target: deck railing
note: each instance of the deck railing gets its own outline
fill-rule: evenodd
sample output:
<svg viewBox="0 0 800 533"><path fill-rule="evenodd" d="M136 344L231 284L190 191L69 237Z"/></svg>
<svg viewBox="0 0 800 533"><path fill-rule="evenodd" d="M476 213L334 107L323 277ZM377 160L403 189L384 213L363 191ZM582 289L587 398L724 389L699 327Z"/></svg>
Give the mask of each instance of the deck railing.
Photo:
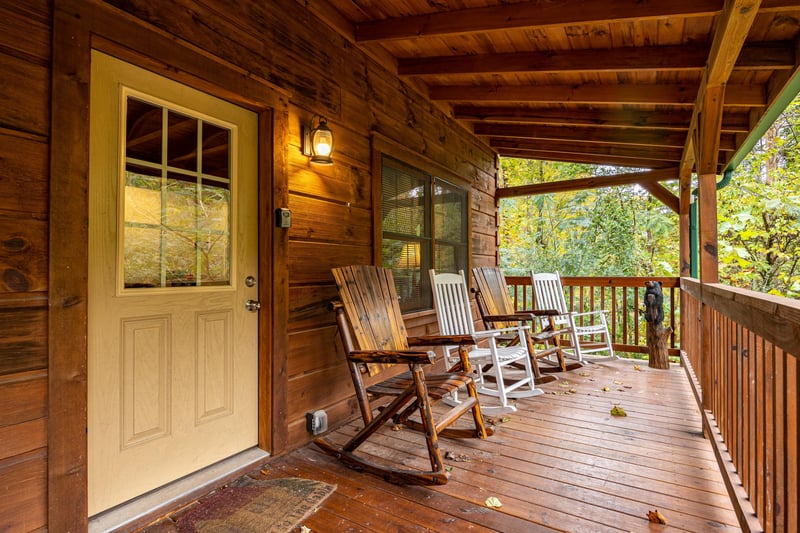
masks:
<svg viewBox="0 0 800 533"><path fill-rule="evenodd" d="M716 444L717 456L735 505L744 502L737 509L743 529L780 532L800 531L798 500L800 485L798 473L798 428L800 421L798 406L798 390L800 386L797 357L800 352L800 302L718 284L701 284L697 280L682 278L684 329L683 348L687 355L687 367L704 408L706 432Z"/></svg>
<svg viewBox="0 0 800 533"><path fill-rule="evenodd" d="M673 277L581 277L561 276L567 304L571 311L579 312L602 309L608 310L607 320L615 351L634 353L648 353L646 345L646 324L643 320L645 281L661 281L664 298L665 327L670 326L673 332L670 338L670 355L679 355L680 331L680 299L679 278ZM533 294L530 276L505 276L517 310L533 309Z"/></svg>

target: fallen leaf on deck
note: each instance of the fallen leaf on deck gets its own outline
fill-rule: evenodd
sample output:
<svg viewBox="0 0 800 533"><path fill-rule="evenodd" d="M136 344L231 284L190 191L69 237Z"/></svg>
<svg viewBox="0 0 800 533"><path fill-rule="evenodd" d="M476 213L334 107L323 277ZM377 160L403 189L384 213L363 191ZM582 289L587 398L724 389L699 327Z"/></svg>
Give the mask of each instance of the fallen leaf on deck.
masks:
<svg viewBox="0 0 800 533"><path fill-rule="evenodd" d="M490 497L486 499L485 504L487 507L494 508L498 508L502 506L502 504L498 498L494 497Z"/></svg>
<svg viewBox="0 0 800 533"><path fill-rule="evenodd" d="M445 454L445 459L451 460L457 462L470 462L470 457L464 454L456 454L448 450Z"/></svg>
<svg viewBox="0 0 800 533"><path fill-rule="evenodd" d="M402 425L398 424L396 424L392 426L391 430L394 431L399 431L402 429Z"/></svg>
<svg viewBox="0 0 800 533"><path fill-rule="evenodd" d="M590 373L586 372L581 372L579 375L583 377L586 377L590 375Z"/></svg>
<svg viewBox="0 0 800 533"><path fill-rule="evenodd" d="M270 474L270 470L268 469L264 469L260 470L260 473L264 475L268 475Z"/></svg>
<svg viewBox="0 0 800 533"><path fill-rule="evenodd" d="M501 419L501 422L508 422L512 419L511 418L506 416Z"/></svg>
<svg viewBox="0 0 800 533"><path fill-rule="evenodd" d="M453 471L453 467L451 466L446 466L445 469L447 472L451 472Z"/></svg>
<svg viewBox="0 0 800 533"><path fill-rule="evenodd" d="M657 510L653 511L648 511L648 518L651 523L667 524L666 518Z"/></svg>
<svg viewBox="0 0 800 533"><path fill-rule="evenodd" d="M624 409L616 405L610 411L611 415L616 416L624 417L628 415L627 414Z"/></svg>
<svg viewBox="0 0 800 533"><path fill-rule="evenodd" d="M641 370L641 366L637 364L638 365L634 365L633 368L635 371L639 371Z"/></svg>
<svg viewBox="0 0 800 533"><path fill-rule="evenodd" d="M567 381L563 381L563 380L558 384L562 387L570 387L570 383Z"/></svg>
<svg viewBox="0 0 800 533"><path fill-rule="evenodd" d="M311 533L312 531L311 529L304 525L301 525L300 529L300 533Z"/></svg>
<svg viewBox="0 0 800 533"><path fill-rule="evenodd" d="M610 388L606 386L601 389L604 392L609 392L610 390Z"/></svg>
<svg viewBox="0 0 800 533"><path fill-rule="evenodd" d="M623 382L618 380L614 380L614 382L613 383L617 385L622 385L623 383Z"/></svg>

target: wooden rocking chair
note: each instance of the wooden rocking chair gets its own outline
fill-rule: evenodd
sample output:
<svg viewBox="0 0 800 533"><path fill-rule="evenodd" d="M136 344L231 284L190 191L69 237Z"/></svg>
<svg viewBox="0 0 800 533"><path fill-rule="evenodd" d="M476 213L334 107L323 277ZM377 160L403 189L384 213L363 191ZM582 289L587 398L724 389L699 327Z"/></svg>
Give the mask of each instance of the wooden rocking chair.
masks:
<svg viewBox="0 0 800 533"><path fill-rule="evenodd" d="M322 437L314 441L323 451L338 458L350 467L377 475L392 483L423 485L444 485L450 477L443 463L438 437L485 438L494 432L484 426L466 347L475 344L475 339L469 335L408 337L402 318L391 270L363 265L332 269L341 301L333 303L341 338L365 427L342 446L337 446ZM355 454L355 450L386 423L404 425L424 433L431 467L429 471L400 469L382 465ZM425 374L422 367L435 361L434 351L408 349L412 346L455 345L459 347L462 372ZM466 389L463 400L443 414L439 422L434 421L432 405L460 389ZM407 365L410 370L366 386L363 375L373 376L393 365ZM466 412L472 413L474 428L448 428ZM372 402L382 397L390 397L390 401L373 408ZM420 421L410 419L418 412Z"/></svg>
<svg viewBox="0 0 800 533"><path fill-rule="evenodd" d="M558 309L559 315L543 318L543 324L551 324L553 328L559 330L570 337L570 345L562 349L579 361L584 361L584 355L605 352L603 359L613 359L615 356L605 316L608 311L604 310L596 310L578 313L570 311L567 306L559 272L553 273L537 273L531 272L531 279L534 290L534 307L539 308Z"/></svg>
<svg viewBox="0 0 800 533"><path fill-rule="evenodd" d="M534 310L516 311L510 297L508 287L503 273L498 267L477 267L472 269L477 285L475 290L479 311L487 328L501 328L519 324L521 322L529 326L525 339L532 357L537 383L544 383L555 380L555 376L544 376L543 372L554 372L571 370L581 367L580 363L567 364L558 338L563 332L556 330L551 326L539 331L534 330L537 323L537 317L553 316L560 313L556 310ZM536 350L535 344L543 344L543 349ZM516 342L515 338L510 338L509 342ZM539 359L544 363L541 367L538 363ZM551 360L554 355L557 361Z"/></svg>
<svg viewBox="0 0 800 533"><path fill-rule="evenodd" d="M508 402L510 398L532 397L543 394L542 390L535 387L535 378L532 368L532 362L525 339L525 328L520 326L512 328L475 331L472 310L467 283L462 270L458 273L437 273L433 269L429 270L440 333L446 335L468 334L484 342L484 346L469 348L468 356L477 373L478 381L478 393L498 397L501 405L482 405L482 412L489 414L497 414L516 411L516 407ZM497 339L500 335L516 336L522 341L509 346L500 346ZM456 346L445 346L445 359L449 365L460 364L460 360L452 355ZM522 372L509 368L515 363L522 367Z"/></svg>

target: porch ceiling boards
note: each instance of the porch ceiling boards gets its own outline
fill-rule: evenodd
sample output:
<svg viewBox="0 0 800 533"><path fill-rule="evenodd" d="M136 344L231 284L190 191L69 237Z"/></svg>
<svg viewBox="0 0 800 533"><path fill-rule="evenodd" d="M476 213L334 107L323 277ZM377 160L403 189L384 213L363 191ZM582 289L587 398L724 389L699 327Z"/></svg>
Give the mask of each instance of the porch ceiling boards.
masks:
<svg viewBox="0 0 800 533"><path fill-rule="evenodd" d="M356 2L346 0L304 3L363 50L416 86L504 156L649 168L694 167L703 148L714 154L710 164L721 173L790 82L798 69L798 31L800 27L800 3L796 0L556 0L523 1L495 0Z"/></svg>
<svg viewBox="0 0 800 533"><path fill-rule="evenodd" d="M541 386L548 394L517 401L518 412L496 418L496 434L485 440L440 439L440 445L452 470L449 484L433 488L395 486L371 475L350 470L337 460L318 451L313 443L271 461L262 471L271 477L299 476L334 483L339 487L318 512L305 520L305 525L315 531L573 531L652 531L647 513L658 509L674 529L687 532L740 531L709 442L702 437L700 415L684 370L674 364L670 370L650 370L644 361L638 371L630 360L619 360L585 367L562 375L563 380ZM387 426L363 447L377 460L424 467L427 459L423 438L408 429L393 431ZM327 437L340 441L353 434L359 421L335 430ZM490 495L499 499L503 507L491 510L484 503ZM617 404L627 412L627 417L611 417L610 410Z"/></svg>

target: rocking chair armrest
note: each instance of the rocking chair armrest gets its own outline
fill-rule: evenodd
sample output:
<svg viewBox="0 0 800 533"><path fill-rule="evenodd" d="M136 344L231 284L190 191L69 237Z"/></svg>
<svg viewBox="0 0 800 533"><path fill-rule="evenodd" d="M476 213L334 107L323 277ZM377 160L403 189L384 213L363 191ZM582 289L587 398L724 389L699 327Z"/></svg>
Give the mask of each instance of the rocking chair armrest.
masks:
<svg viewBox="0 0 800 533"><path fill-rule="evenodd" d="M483 320L487 322L498 322L521 321L527 321L534 322L539 317L556 316L560 314L557 310L527 310L525 311L519 311L513 314L499 315L488 315L483 317Z"/></svg>
<svg viewBox="0 0 800 533"><path fill-rule="evenodd" d="M458 335L432 335L409 337L407 339L410 346L432 346L473 345L477 344L477 339L475 336L467 334L460 334Z"/></svg>
<svg viewBox="0 0 800 533"><path fill-rule="evenodd" d="M435 352L431 351L414 351L410 350L406 351L362 350L353 350L348 354L348 358L353 362L364 363L403 364L433 364L435 361Z"/></svg>
<svg viewBox="0 0 800 533"><path fill-rule="evenodd" d="M495 329L475 331L473 335L474 335L476 339L481 339L501 336L501 335L509 333L514 333L518 332L520 328L525 329L529 329L529 326L521 326L519 327L515 327Z"/></svg>
<svg viewBox="0 0 800 533"><path fill-rule="evenodd" d="M536 309L538 310L525 310L516 312L519 314L531 314L537 317L558 316L564 314L555 309L540 309L542 310Z"/></svg>
<svg viewBox="0 0 800 533"><path fill-rule="evenodd" d="M482 317L485 322L506 322L523 321L530 320L530 317L522 315L522 316L515 314L506 314L504 315L487 315Z"/></svg>

